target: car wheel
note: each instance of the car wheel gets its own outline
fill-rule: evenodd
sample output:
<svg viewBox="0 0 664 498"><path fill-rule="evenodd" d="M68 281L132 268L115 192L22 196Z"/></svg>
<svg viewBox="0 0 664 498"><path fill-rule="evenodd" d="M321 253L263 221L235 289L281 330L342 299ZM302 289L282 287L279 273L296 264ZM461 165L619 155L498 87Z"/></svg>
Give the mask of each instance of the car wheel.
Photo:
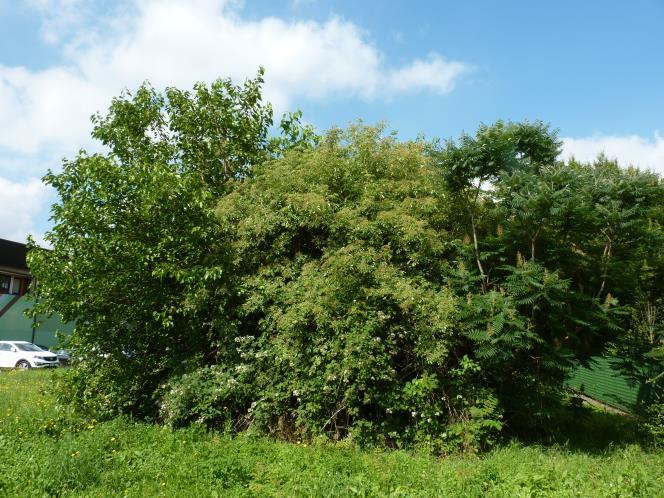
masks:
<svg viewBox="0 0 664 498"><path fill-rule="evenodd" d="M16 368L23 369L30 369L31 367L30 363L26 360L21 360L16 364Z"/></svg>

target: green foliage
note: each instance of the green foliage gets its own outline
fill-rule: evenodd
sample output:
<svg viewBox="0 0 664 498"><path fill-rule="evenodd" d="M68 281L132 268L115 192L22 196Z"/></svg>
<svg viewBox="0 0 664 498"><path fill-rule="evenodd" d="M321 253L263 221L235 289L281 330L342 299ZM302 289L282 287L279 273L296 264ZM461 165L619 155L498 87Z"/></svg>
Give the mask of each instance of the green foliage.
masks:
<svg viewBox="0 0 664 498"><path fill-rule="evenodd" d="M664 403L660 401L657 401L647 406L643 413L644 419L642 423L642 429L649 439L651 439L654 444L661 447L664 446Z"/></svg>
<svg viewBox="0 0 664 498"><path fill-rule="evenodd" d="M562 143L547 125L540 122L532 123L516 123L499 121L492 125L480 125L474 137L464 133L457 141L449 140L441 147L434 147L431 154L440 164L445 180L451 191L474 190L477 186L474 181L482 182L495 180L507 174L526 169L535 171L541 166L551 164L555 161L561 149Z"/></svg>
<svg viewBox="0 0 664 498"><path fill-rule="evenodd" d="M237 346L219 361L229 376L239 369L252 387L243 415L256 431L277 433L285 437L309 437L323 432L336 439L350 435L359 442L398 445L438 438L450 417L446 396L445 367L456 362L451 355L459 338L453 334L455 299L443 282L445 253L449 250L442 227L445 217L442 186L417 143L400 144L392 136L382 136L380 129L356 127L345 133L329 132L319 148L308 152L286 154L284 158L258 167L254 178L221 200L217 212L235 256L235 274L243 301L237 312L244 331L235 341Z"/></svg>
<svg viewBox="0 0 664 498"><path fill-rule="evenodd" d="M140 163L145 165L166 164L173 171L197 178L205 189L217 194L224 191L228 180L248 175L252 165L266 158L268 146L267 130L272 124L272 107L261 102L261 90L264 72L261 67L255 80L247 80L243 86L236 86L228 79L218 79L209 86L198 82L192 92L169 87L162 95L146 83L133 95L126 93L114 99L107 114L93 116L94 131L91 135L110 148L112 158L126 167ZM288 131L297 135L297 115L295 120L289 120Z"/></svg>
<svg viewBox="0 0 664 498"><path fill-rule="evenodd" d="M44 179L60 196L53 208L54 229L45 237L54 250L31 250L30 266L40 284L38 312L54 311L77 324L71 344L79 360L67 377L63 394L85 415L104 419L119 414L164 421L175 427L196 423L219 429L274 435L288 440L347 439L366 445L422 447L437 452L490 448L507 432L544 431L565 401L563 382L570 369L611 345L625 352L625 365L638 363L643 342L625 340L635 328L635 296L660 297L664 280L663 183L657 175L619 167L601 156L594 164L559 163L560 139L544 123L497 123L443 144L401 141L380 127L355 126L318 136L299 111L282 117L278 137L268 137L273 113L261 100L262 71L240 87L225 79L187 91L171 88L161 95L148 85L114 100L106 116L96 115L93 135L109 148L108 155L81 154Z"/></svg>
<svg viewBox="0 0 664 498"><path fill-rule="evenodd" d="M233 181L246 175L252 165L270 155L266 131L271 122L271 107L260 102L261 74L238 88L228 80L218 80L210 86L197 85L192 93L171 88L161 95L145 84L134 95L126 94L114 100L106 116L96 116L93 135L111 150L106 155L80 153L74 160L66 161L60 174L50 172L43 180L57 191L60 200L52 207L53 229L45 236L53 250L38 250L33 243L29 258L30 268L39 283L39 303L35 311L56 312L67 321L75 320L77 325L70 347L76 349L76 358L84 359L70 377L73 400L105 417L124 412L144 417L155 413L154 389L183 362L199 354L211 360L216 354L211 346L221 331L234 328L234 324L224 319L223 310L230 298L227 283L228 262L218 237L218 223L213 211L219 195L231 188Z"/></svg>
<svg viewBox="0 0 664 498"><path fill-rule="evenodd" d="M638 407L642 420L642 429L655 443L660 445L664 444L664 306L661 299L653 302L644 297L635 306L633 314L632 327L612 344L613 354L620 359L619 367L623 375L627 375L631 380L642 386L641 395L638 401Z"/></svg>
<svg viewBox="0 0 664 498"><path fill-rule="evenodd" d="M321 138L311 124L302 124L302 112L298 110L291 113L287 113L283 115L279 127L281 132L281 136L271 137L269 141L269 148L274 155L279 156L283 155L286 151L296 149L310 149L316 146L320 143Z"/></svg>
<svg viewBox="0 0 664 498"><path fill-rule="evenodd" d="M475 137L464 135L460 140L429 151L460 211L453 235L463 239L467 246L465 262L453 273L452 286L467 295L463 323L467 336L475 342L477 356L498 366L489 377L497 380L509 426L523 428L533 426L545 427L563 392L560 384L571 367L592 355L601 353L611 341L623 338L630 327L630 310L639 292L661 293L663 235L661 201L664 196L664 184L656 174L618 167L616 163L601 157L593 164L556 162L560 144L555 134L542 124L498 124L480 127ZM477 272L466 270L476 266Z"/></svg>
<svg viewBox="0 0 664 498"><path fill-rule="evenodd" d="M182 427L194 423L223 430L236 430L245 428L234 425L243 422L242 415L238 410L252 400L252 383L247 371L234 371L234 375L225 371L220 366L203 367L183 375L172 381L167 385L168 389L162 394L160 410L163 419L173 427Z"/></svg>

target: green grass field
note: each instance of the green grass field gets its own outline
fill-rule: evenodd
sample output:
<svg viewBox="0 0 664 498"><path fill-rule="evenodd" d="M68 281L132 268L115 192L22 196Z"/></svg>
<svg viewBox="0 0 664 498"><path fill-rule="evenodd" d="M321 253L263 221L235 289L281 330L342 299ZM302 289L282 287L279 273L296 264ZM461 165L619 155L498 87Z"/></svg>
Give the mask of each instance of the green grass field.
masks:
<svg viewBox="0 0 664 498"><path fill-rule="evenodd" d="M440 458L406 451L367 451L340 444L295 445L258 438L241 437L231 438L197 429L177 430L120 419L102 423L80 419L56 405L52 391L54 372L31 372L0 371L0 496L294 496L462 496L547 497L551 496L652 497L664 496L664 452L642 448L631 440L631 422L616 415L593 413L577 424L570 441L543 445L508 444L483 456L456 456Z"/></svg>

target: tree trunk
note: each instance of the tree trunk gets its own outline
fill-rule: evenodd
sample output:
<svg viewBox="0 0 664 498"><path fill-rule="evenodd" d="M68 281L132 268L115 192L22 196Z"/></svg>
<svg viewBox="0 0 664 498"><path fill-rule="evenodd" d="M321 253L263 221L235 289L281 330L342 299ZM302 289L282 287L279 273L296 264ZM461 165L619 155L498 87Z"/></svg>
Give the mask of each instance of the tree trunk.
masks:
<svg viewBox="0 0 664 498"><path fill-rule="evenodd" d="M604 234L607 239L604 249L602 259L602 271L601 278L602 278L600 287L596 295L596 298L600 298L601 295L604 291L606 283L607 277L608 267L609 261L611 257L612 244L612 240L610 236L605 233Z"/></svg>
<svg viewBox="0 0 664 498"><path fill-rule="evenodd" d="M471 221L472 232L473 238L474 250L476 261L482 280L482 289L485 294L487 291L487 278L484 271L480 258L479 247L477 235L476 230L474 212L473 214L472 207L468 209Z"/></svg>

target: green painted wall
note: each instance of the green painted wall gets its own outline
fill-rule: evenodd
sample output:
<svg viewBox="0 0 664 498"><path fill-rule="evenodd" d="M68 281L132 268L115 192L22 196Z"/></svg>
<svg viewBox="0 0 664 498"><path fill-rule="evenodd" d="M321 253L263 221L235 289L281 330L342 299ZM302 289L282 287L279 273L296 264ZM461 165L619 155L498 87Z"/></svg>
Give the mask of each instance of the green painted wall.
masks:
<svg viewBox="0 0 664 498"><path fill-rule="evenodd" d="M647 387L632 381L622 375L613 367L615 360L602 357L593 357L589 368L581 367L576 370L569 381L568 385L594 399L623 410L632 411L641 404L647 401L648 393Z"/></svg>
<svg viewBox="0 0 664 498"><path fill-rule="evenodd" d="M24 311L32 306L32 303L27 296L22 296L4 315L0 317L0 340L20 340L31 341L33 320L25 316ZM56 315L49 318L43 317L38 318L38 326L35 330L35 343L50 347L57 344L56 332L61 332L70 335L74 327L74 323L64 324ZM0 309L14 296L0 295Z"/></svg>
<svg viewBox="0 0 664 498"><path fill-rule="evenodd" d="M0 294L0 309L2 309L5 305L7 303L11 300L14 296L7 294Z"/></svg>

